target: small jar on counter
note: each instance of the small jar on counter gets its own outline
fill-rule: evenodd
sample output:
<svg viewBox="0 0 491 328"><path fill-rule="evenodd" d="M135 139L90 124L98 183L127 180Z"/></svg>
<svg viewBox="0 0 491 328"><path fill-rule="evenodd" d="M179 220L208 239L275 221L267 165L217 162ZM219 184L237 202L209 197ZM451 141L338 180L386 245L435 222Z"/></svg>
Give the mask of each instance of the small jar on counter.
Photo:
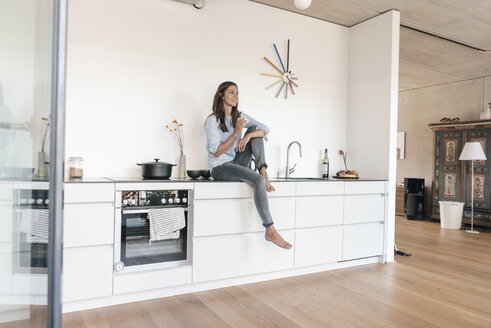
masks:
<svg viewBox="0 0 491 328"><path fill-rule="evenodd" d="M68 165L69 169L69 177L72 178L82 178L83 176L83 163L84 159L81 157L69 157Z"/></svg>

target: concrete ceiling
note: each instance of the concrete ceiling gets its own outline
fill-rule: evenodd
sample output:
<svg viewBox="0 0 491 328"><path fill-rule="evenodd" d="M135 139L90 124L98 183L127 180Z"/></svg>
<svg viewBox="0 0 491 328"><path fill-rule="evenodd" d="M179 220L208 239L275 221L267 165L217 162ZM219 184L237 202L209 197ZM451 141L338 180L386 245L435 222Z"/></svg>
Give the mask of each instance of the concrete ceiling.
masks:
<svg viewBox="0 0 491 328"><path fill-rule="evenodd" d="M488 51L475 50L449 41L406 28L401 26L400 35L400 52L399 87L400 91L426 87L487 76L491 76L491 0L312 0L312 4L308 9L301 11L295 7L292 0L250 0L252 1L279 8L349 27L387 11L393 9L401 11L401 25L414 28L471 46Z"/></svg>

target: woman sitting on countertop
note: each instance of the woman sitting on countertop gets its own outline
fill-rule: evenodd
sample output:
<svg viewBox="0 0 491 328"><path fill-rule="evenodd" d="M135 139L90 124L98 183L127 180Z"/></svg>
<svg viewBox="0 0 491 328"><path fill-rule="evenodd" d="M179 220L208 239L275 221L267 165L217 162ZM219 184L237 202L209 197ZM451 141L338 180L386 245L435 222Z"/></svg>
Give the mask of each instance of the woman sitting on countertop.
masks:
<svg viewBox="0 0 491 328"><path fill-rule="evenodd" d="M238 86L234 83L229 81L219 84L213 102L213 112L207 119L205 124L208 159L212 177L217 180L242 181L252 186L254 190L254 202L266 230L265 239L285 249L289 249L293 246L283 239L280 234L276 231L269 208L267 193L275 190L270 182L266 171L267 165L265 161L263 138L267 140L268 127L247 115L238 111ZM249 168L252 158L253 154L259 174ZM247 128L246 134L242 137L242 128Z"/></svg>

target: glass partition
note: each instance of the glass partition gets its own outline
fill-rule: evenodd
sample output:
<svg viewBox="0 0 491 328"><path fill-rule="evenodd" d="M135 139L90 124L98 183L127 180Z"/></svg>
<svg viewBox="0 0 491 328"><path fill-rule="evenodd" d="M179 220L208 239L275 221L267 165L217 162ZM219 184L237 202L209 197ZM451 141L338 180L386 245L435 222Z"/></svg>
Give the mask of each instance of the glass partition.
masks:
<svg viewBox="0 0 491 328"><path fill-rule="evenodd" d="M53 184L49 182L50 134L52 100L53 16L55 0L1 0L0 5L0 215L0 327L47 327L48 293L48 252L50 212L49 191Z"/></svg>

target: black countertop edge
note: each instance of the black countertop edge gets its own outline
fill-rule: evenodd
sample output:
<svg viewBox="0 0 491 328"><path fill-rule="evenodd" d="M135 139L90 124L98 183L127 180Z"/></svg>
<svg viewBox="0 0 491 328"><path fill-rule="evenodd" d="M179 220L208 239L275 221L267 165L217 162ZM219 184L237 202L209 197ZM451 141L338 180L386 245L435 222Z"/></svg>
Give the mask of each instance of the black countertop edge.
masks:
<svg viewBox="0 0 491 328"><path fill-rule="evenodd" d="M85 178L65 178L65 183L114 183L114 181L104 177L89 177Z"/></svg>
<svg viewBox="0 0 491 328"><path fill-rule="evenodd" d="M241 182L238 180L225 181L221 180L205 179L201 178L197 179L192 179L188 178L184 179L173 178L167 179L142 179L139 177L120 177L116 178L108 177L95 177L93 178L71 179L66 179L64 183L190 183L188 182L195 183L228 182ZM332 178L328 179L314 178L297 178L293 177L288 179L282 178L271 178L270 182L334 182L338 181L353 182L362 181L366 182L371 181L388 181L388 179L338 179Z"/></svg>

